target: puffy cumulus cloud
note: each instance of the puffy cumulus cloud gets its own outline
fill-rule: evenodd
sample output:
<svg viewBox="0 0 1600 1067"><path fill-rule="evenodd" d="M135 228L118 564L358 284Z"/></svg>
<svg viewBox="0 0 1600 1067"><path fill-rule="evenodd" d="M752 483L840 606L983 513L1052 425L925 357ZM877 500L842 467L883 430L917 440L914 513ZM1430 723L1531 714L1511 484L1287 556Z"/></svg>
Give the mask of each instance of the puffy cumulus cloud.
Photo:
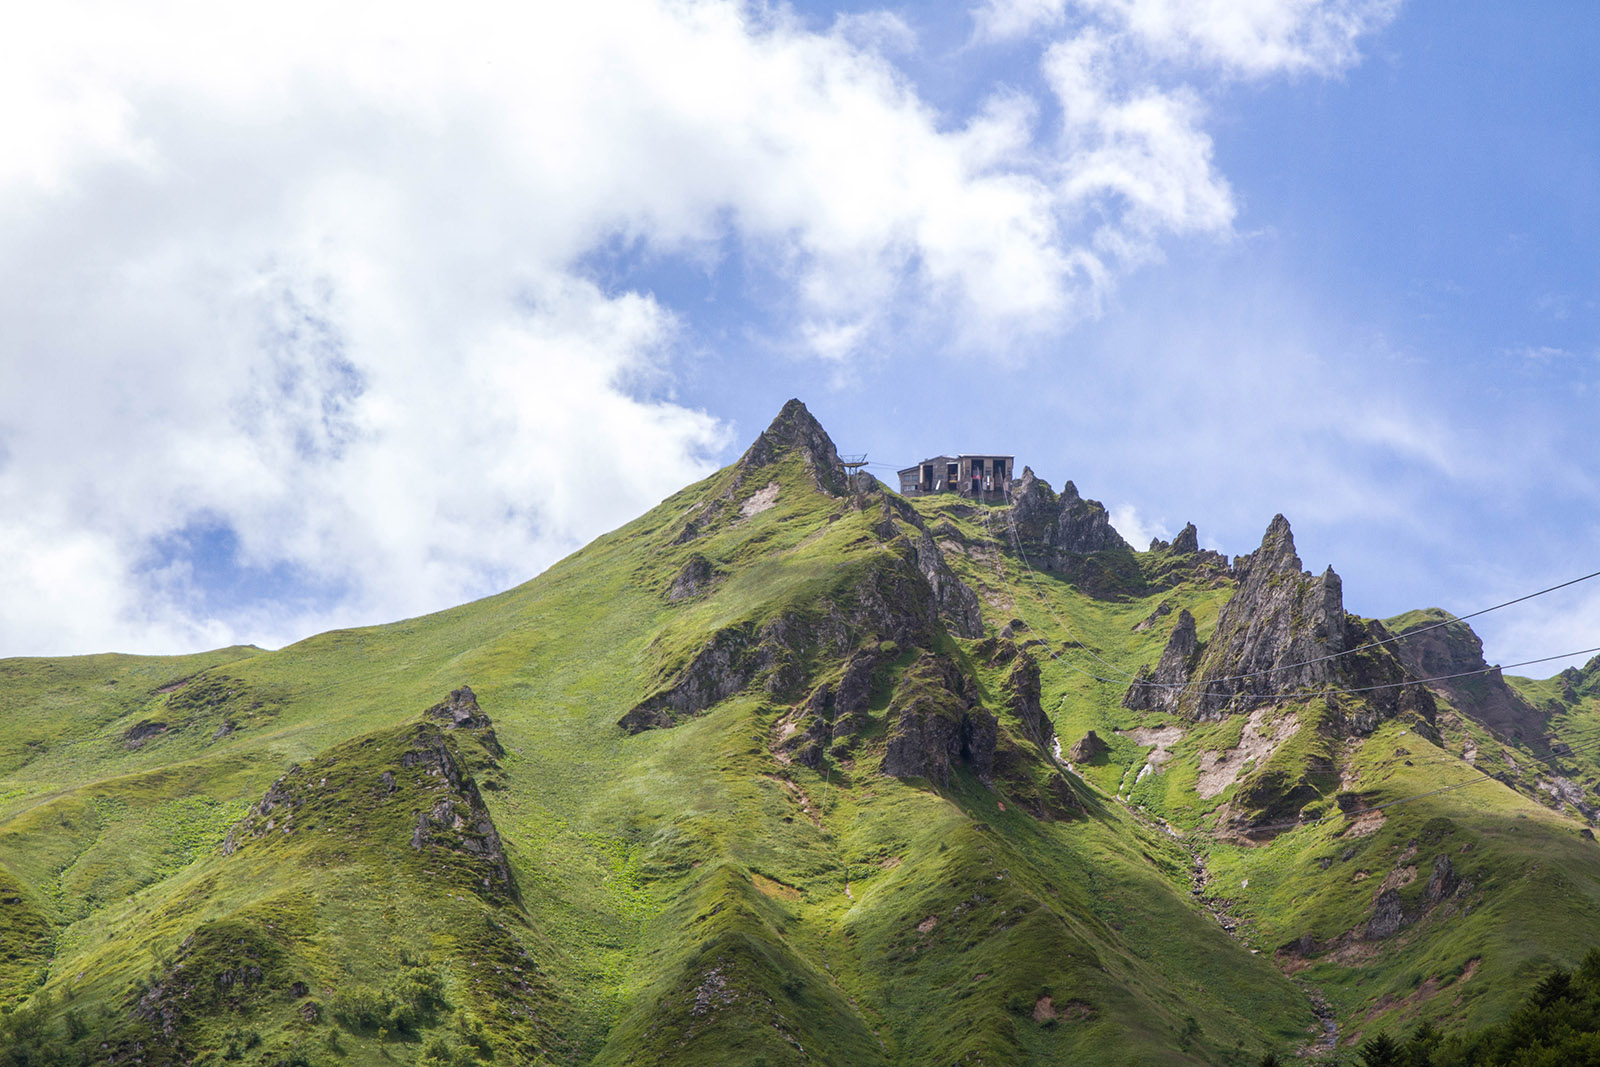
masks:
<svg viewBox="0 0 1600 1067"><path fill-rule="evenodd" d="M1212 167L1201 92L1130 78L1125 42L1159 38L1130 9L1094 12L1097 29L1051 48L1043 71L1066 114L1061 130L1043 129L1041 101L1007 89L954 118L928 107L888 57L916 45L904 21L881 15L846 18L818 33L778 10L724 1L610 0L574 5L388 3L233 5L167 0L146 5L40 4L13 19L0 53L0 311L6 388L0 395L0 654L191 647L227 640L283 641L316 626L383 619L443 606L521 578L705 471L730 434L716 419L674 401L672 367L686 313L643 291L597 285L584 265L607 247L703 265L737 253L793 297L770 314L816 355L844 368L896 323L922 316L969 338L1058 328L1094 311L1118 276L1172 233L1225 232L1234 214L1226 182ZM226 595L193 554L222 543L229 567L281 579L293 594L274 601Z"/></svg>

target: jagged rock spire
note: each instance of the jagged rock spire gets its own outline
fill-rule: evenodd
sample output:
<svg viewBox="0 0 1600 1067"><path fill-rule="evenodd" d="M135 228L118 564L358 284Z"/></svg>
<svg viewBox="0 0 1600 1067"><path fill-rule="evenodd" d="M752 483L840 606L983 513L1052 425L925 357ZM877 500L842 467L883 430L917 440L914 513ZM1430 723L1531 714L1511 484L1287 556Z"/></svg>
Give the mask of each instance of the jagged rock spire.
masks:
<svg viewBox="0 0 1600 1067"><path fill-rule="evenodd" d="M736 463L736 486L741 485L763 467L770 466L791 452L799 452L804 458L806 467L820 489L834 495L845 495L849 490L849 477L839 458L835 445L825 430L800 400L791 398L784 406L769 426L760 434Z"/></svg>
<svg viewBox="0 0 1600 1067"><path fill-rule="evenodd" d="M1327 658L1344 651L1346 629L1340 577L1330 567L1318 578L1302 571L1289 523L1280 513L1270 523L1257 550L1235 560L1236 591L1220 613L1212 637L1198 656L1192 618L1186 628L1181 617L1157 670L1134 682L1124 700L1128 707L1169 709L1193 718L1215 718L1230 708L1238 709L1308 688L1327 686L1336 680L1339 661ZM1185 686L1180 690L1149 685L1151 681Z"/></svg>

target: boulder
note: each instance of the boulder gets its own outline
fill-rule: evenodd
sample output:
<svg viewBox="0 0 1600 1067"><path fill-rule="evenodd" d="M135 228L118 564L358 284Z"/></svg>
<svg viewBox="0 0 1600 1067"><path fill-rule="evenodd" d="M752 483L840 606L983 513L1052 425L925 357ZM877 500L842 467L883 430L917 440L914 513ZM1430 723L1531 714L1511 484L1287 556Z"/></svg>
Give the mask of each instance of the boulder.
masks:
<svg viewBox="0 0 1600 1067"><path fill-rule="evenodd" d="M1109 752L1109 747L1104 740L1099 737L1094 730L1088 730L1086 734L1071 746L1065 754L1068 761L1074 764L1082 764L1090 762L1096 758Z"/></svg>

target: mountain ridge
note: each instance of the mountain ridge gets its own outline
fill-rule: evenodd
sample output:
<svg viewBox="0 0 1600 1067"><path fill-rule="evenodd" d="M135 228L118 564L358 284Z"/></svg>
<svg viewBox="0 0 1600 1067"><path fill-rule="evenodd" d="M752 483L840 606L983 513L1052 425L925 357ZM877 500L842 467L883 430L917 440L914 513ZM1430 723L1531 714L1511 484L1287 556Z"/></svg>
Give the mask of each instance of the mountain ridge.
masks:
<svg viewBox="0 0 1600 1067"><path fill-rule="evenodd" d="M1600 878L1584 795L1594 756L1500 730L1478 690L1421 685L1400 656L1356 648L1405 628L1346 614L1336 574L1305 575L1281 515L1255 552L1229 563L1185 532L1135 552L1069 481L1058 495L1027 469L1007 504L981 505L949 494L909 500L843 469L828 433L794 400L736 461L513 590L419 619L320 635L273 653L224 650L195 657L0 661L0 710L27 728L0 746L0 890L14 936L0 943L0 994L68 1055L105 1043L151 1062L941 1063L946 1062L1236 1063L1324 1035L1313 989L1348 1042L1395 1020L1489 1021L1508 1009L1528 967L1572 960L1573 930L1594 937ZM1549 680L1501 683L1552 729L1585 729L1598 709L1590 666ZM1124 706L1141 677L1182 686L1175 708ZM1325 691L1394 683L1391 698ZM203 1001L206 1013L171 1015L174 1003Z"/></svg>

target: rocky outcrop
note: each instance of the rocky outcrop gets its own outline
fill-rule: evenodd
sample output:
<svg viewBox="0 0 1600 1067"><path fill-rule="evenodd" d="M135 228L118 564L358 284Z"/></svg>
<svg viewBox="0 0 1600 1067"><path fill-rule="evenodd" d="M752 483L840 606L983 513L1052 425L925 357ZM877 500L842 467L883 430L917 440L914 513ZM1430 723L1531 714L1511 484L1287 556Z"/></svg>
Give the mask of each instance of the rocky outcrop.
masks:
<svg viewBox="0 0 1600 1067"><path fill-rule="evenodd" d="M696 597L709 590L713 584L716 576L713 566L706 557L698 553L692 553L673 581L665 597L669 602L676 603Z"/></svg>
<svg viewBox="0 0 1600 1067"><path fill-rule="evenodd" d="M131 750L140 748L150 739L166 732L169 728L169 723L158 721L142 720L124 732L123 739L124 747Z"/></svg>
<svg viewBox="0 0 1600 1067"><path fill-rule="evenodd" d="M1020 723L1024 735L1037 746L1042 753L1047 755L1052 752L1055 737L1053 725L1043 709L1041 701L1041 677L1038 662L1027 651L1019 651L1012 660L1012 668L1006 680L1007 707Z"/></svg>
<svg viewBox="0 0 1600 1067"><path fill-rule="evenodd" d="M1141 669L1123 697L1122 706L1138 710L1177 711L1184 686L1189 680L1200 649L1195 620L1187 609L1182 609L1155 671Z"/></svg>
<svg viewBox="0 0 1600 1067"><path fill-rule="evenodd" d="M1364 927L1359 927L1360 937L1370 941L1381 940L1392 937L1402 929L1414 924L1452 898L1469 893L1473 886L1458 875L1448 854L1440 853L1434 859L1430 876L1420 899L1408 911L1396 887L1381 888L1374 899L1372 911Z"/></svg>
<svg viewBox="0 0 1600 1067"><path fill-rule="evenodd" d="M953 769L959 762L968 765L985 781L993 769L998 726L993 714L977 706L977 686L948 658L928 652L906 669L899 682L888 711L889 733L881 769L884 774L902 778L922 777L940 786L946 785Z"/></svg>
<svg viewBox="0 0 1600 1067"><path fill-rule="evenodd" d="M1431 875L1424 892L1424 900L1428 906L1437 905L1455 893L1460 885L1460 880L1456 874L1448 854L1442 853L1435 858Z"/></svg>
<svg viewBox="0 0 1600 1067"><path fill-rule="evenodd" d="M1081 764L1089 762L1109 752L1109 747L1104 740L1099 737L1094 730L1088 730L1086 734L1071 746L1065 754L1068 761L1074 764Z"/></svg>
<svg viewBox="0 0 1600 1067"><path fill-rule="evenodd" d="M1399 639L1390 645L1412 678L1437 680L1426 683L1459 711L1505 738L1523 741L1538 751L1545 752L1549 714L1533 706L1505 682L1498 669L1490 670L1483 656L1481 641L1469 625L1436 607L1386 621L1385 626Z"/></svg>
<svg viewBox="0 0 1600 1067"><path fill-rule="evenodd" d="M1100 502L1082 498L1072 480L1066 482L1059 496L1028 467L1024 467L1022 476L1012 488L1012 517L1018 537L1040 556L1035 563L1057 569L1063 557L1111 550L1132 551L1110 523L1108 512Z"/></svg>
<svg viewBox="0 0 1600 1067"><path fill-rule="evenodd" d="M838 678L818 683L788 723L792 731L778 742L778 749L791 753L799 762L820 770L829 751L836 756L846 756L869 721L868 712L875 678L881 668L893 659L899 650L892 644L871 643L851 656Z"/></svg>
<svg viewBox="0 0 1600 1067"><path fill-rule="evenodd" d="M1394 936L1407 922L1398 890L1391 888L1381 891L1374 904L1373 911L1364 931L1367 940L1381 940Z"/></svg>
<svg viewBox="0 0 1600 1067"><path fill-rule="evenodd" d="M1012 488L1005 536L1012 550L1021 552L1031 566L1059 573L1089 594L1106 598L1123 595L1140 588L1142 581L1134 552L1110 524L1108 512L1100 502L1081 498L1073 482L1066 482L1059 497L1027 467Z"/></svg>

